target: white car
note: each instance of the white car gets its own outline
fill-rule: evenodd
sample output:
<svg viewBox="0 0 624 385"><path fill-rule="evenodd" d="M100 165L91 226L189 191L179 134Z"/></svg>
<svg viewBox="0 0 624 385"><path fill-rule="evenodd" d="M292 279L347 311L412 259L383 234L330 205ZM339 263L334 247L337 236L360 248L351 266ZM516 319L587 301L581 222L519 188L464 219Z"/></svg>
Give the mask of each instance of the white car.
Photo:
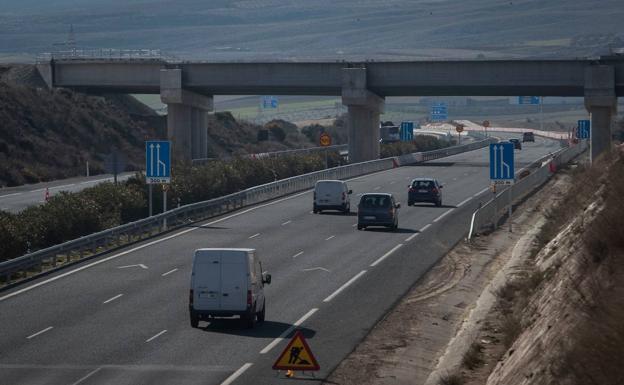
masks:
<svg viewBox="0 0 624 385"><path fill-rule="evenodd" d="M254 249L214 248L203 248L195 251L193 262L189 300L190 321L193 328L197 328L200 320L206 320L212 317L228 317L237 315L244 320L249 328L253 327L257 321L264 321L266 308L263 287L271 282L271 275L263 272L261 263Z"/></svg>
<svg viewBox="0 0 624 385"><path fill-rule="evenodd" d="M353 191L348 189L346 182L339 180L318 180L315 185L313 199L313 213L319 213L325 210L339 210L346 214L350 213L350 198L349 196Z"/></svg>

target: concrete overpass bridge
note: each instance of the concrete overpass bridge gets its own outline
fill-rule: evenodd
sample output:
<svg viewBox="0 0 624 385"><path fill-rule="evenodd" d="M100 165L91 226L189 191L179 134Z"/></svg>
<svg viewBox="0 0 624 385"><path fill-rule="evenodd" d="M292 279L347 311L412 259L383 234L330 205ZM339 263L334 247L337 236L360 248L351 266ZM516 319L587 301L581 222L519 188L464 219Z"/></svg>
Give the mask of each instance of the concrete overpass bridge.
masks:
<svg viewBox="0 0 624 385"><path fill-rule="evenodd" d="M37 65L48 86L69 88L89 93L137 93L160 94L162 102L168 105L168 136L172 140L176 156L188 159L207 157L207 111L213 111L213 95L320 95L341 96L343 104L348 107L349 154L353 162L375 159L379 157L379 116L384 111L385 97L394 96L555 96L584 97L587 110L591 113L592 127L592 156L596 156L610 147L611 130L616 113L617 97L624 96L624 56L611 56L593 60L484 60L460 61L370 62L360 63L336 62L215 63L203 62L170 63L162 60L140 59L71 59L53 60Z"/></svg>

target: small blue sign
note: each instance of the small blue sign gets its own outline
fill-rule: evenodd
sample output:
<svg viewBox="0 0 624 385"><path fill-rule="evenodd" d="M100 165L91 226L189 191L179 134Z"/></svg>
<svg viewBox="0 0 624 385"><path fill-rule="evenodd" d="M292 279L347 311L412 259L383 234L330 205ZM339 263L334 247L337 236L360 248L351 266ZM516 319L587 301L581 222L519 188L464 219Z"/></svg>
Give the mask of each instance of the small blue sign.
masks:
<svg viewBox="0 0 624 385"><path fill-rule="evenodd" d="M541 98L538 96L519 96L518 99L518 104L530 104L534 105L542 103L541 102Z"/></svg>
<svg viewBox="0 0 624 385"><path fill-rule="evenodd" d="M272 96L263 96L262 98L261 105L263 109L277 109L279 105L278 99L276 97Z"/></svg>
<svg viewBox="0 0 624 385"><path fill-rule="evenodd" d="M149 184L157 184L170 183L171 171L171 164L170 141L145 141L146 157L146 182Z"/></svg>
<svg viewBox="0 0 624 385"><path fill-rule="evenodd" d="M431 108L431 121L443 121L448 120L448 109L446 104L444 103L440 103L433 105Z"/></svg>
<svg viewBox="0 0 624 385"><path fill-rule="evenodd" d="M400 129L400 140L403 141L411 141L413 140L413 136L414 122L409 121L407 122L401 122Z"/></svg>
<svg viewBox="0 0 624 385"><path fill-rule="evenodd" d="M579 139L588 139L590 138L590 134L591 126L590 120L578 120L578 124L577 128L576 137Z"/></svg>
<svg viewBox="0 0 624 385"><path fill-rule="evenodd" d="M514 143L502 142L500 143L490 144L490 178L493 183L498 184L513 184L515 172L514 167Z"/></svg>

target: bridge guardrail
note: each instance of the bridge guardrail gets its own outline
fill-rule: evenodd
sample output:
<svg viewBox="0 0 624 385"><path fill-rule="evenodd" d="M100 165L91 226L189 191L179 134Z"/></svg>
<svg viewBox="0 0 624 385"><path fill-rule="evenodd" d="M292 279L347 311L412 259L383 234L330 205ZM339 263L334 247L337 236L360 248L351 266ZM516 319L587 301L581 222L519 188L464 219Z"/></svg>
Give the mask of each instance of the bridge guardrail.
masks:
<svg viewBox="0 0 624 385"><path fill-rule="evenodd" d="M495 139L486 139L481 141L465 145L437 150L346 165L305 174L253 187L221 197L182 206L160 214L82 237L57 245L43 249L0 263L0 278L4 278L5 283L11 282L12 276L17 273L27 273L28 270L37 269L36 274L55 267L60 263L65 264L101 254L130 244L172 229L220 215L245 207L312 188L317 181L323 179L345 179L390 169L404 165L435 159L477 149L488 145ZM28 278L28 274L24 275L22 279Z"/></svg>
<svg viewBox="0 0 624 385"><path fill-rule="evenodd" d="M495 229L501 218L507 214L510 189L512 194L511 199L515 203L548 181L553 174L551 167L558 167L568 163L587 149L587 145L586 140L582 142L574 146L562 149L542 160L541 165L537 170L532 172L525 177L516 181L514 185L502 190L493 198L484 204L473 213L468 234L469 241L477 234Z"/></svg>

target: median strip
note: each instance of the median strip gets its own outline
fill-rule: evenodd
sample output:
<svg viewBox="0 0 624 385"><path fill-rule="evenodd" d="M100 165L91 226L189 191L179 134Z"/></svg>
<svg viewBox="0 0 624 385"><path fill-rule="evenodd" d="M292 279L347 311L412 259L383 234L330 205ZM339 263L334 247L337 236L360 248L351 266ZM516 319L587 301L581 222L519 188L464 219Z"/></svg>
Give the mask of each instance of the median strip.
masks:
<svg viewBox="0 0 624 385"><path fill-rule="evenodd" d="M329 296L322 301L324 302L329 302L349 286L359 278L367 272L367 270L363 270L355 276L348 281L333 293Z"/></svg>
<svg viewBox="0 0 624 385"><path fill-rule="evenodd" d="M265 354L267 353L287 336L296 328L299 326L309 318L316 312L320 309L314 308L307 313L294 323L285 331L278 337L276 338L263 349L260 352L260 354Z"/></svg>

